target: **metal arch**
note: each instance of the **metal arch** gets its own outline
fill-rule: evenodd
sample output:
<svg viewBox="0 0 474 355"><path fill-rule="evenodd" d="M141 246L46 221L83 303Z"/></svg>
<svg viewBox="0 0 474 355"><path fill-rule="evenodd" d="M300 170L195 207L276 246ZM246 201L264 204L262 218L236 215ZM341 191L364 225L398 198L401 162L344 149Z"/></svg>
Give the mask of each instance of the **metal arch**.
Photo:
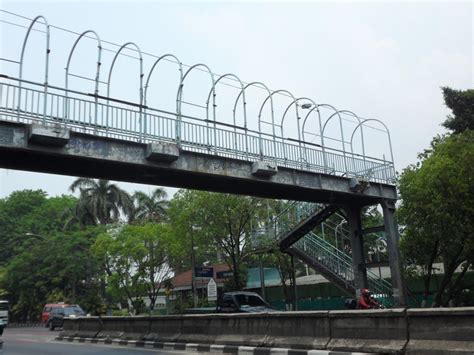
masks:
<svg viewBox="0 0 474 355"><path fill-rule="evenodd" d="M181 140L182 113L182 101L184 82L189 73L194 69L198 67L204 67L207 71L211 77L212 87L214 87L215 83L214 79L214 75L210 68L205 64L199 63L190 67L185 73L182 77L178 89L176 97L177 105L177 112L176 129L175 127L176 133L176 139L178 144L180 144ZM213 100L213 110L214 126L215 126L215 97ZM209 121L208 113L206 109L206 120ZM216 131L215 127L214 128L214 136L216 135Z"/></svg>
<svg viewBox="0 0 474 355"><path fill-rule="evenodd" d="M171 54L165 54L161 56L154 62L154 63L149 72L144 88L144 104L146 107L147 101L147 94L149 83L149 81L154 70L160 61L168 57L170 57L174 59L178 65L179 66L180 78L180 84L183 76L183 69L181 61L175 55Z"/></svg>
<svg viewBox="0 0 474 355"><path fill-rule="evenodd" d="M322 135L324 138L324 132L329 121L336 115L338 115L339 119L341 136L342 147L344 152L345 152L344 133L342 124L342 120L341 113L349 113L351 114L358 119L359 123L360 121L359 117L352 112L347 110L338 110L327 119L324 124L322 128Z"/></svg>
<svg viewBox="0 0 474 355"><path fill-rule="evenodd" d="M391 137L390 132L388 128L381 120L377 119L364 119L357 125L352 133L350 142L351 146L351 150L352 148L353 138L355 133L359 127L361 127L361 131L362 133L362 128L365 122L366 123L368 121L374 121L379 123L384 127L388 137L390 151L391 157L391 162L394 163L393 151L392 148Z"/></svg>
<svg viewBox="0 0 474 355"><path fill-rule="evenodd" d="M307 120L312 112L315 110L317 111L318 115L319 127L321 142L322 147L324 148L324 138L322 134L322 128L321 115L319 109L319 107L328 107L332 109L337 113L338 111L335 107L329 104L316 104L307 114L303 122L302 132L303 136L303 140L305 140L304 134L305 132L305 127Z"/></svg>
<svg viewBox="0 0 474 355"><path fill-rule="evenodd" d="M287 113L291 106L295 104L296 108L298 107L298 102L301 100L303 100L311 102L313 106L316 106L317 105L313 99L306 97L300 97L288 105L283 114L280 127L281 127L282 133L283 136L283 124ZM300 118L297 110L297 122L298 136L298 140L301 140L300 126L299 121Z"/></svg>
<svg viewBox="0 0 474 355"><path fill-rule="evenodd" d="M33 19L28 29L24 39L21 53L20 57L19 72L19 79L22 79L23 62L24 54L26 48L26 44L33 26L40 18L43 19L45 25L47 30L46 33L46 54L45 77L45 85L49 84L48 83L49 56L50 52L49 43L50 45L50 27L45 17L40 15ZM20 84L21 85L21 80Z"/></svg>
<svg viewBox="0 0 474 355"><path fill-rule="evenodd" d="M67 118L69 116L68 95L68 88L69 68L73 53L76 47L79 42L86 34L90 33L94 34L97 40L98 44L97 68L96 70L95 83L94 94L96 106L95 117L95 122L97 125L97 107L99 88L100 72L101 62L102 46L102 42L98 34L93 30L87 30L82 33L76 40L73 45L69 54L65 70L65 89L66 87L65 98L66 96L64 111L64 118Z"/></svg>
<svg viewBox="0 0 474 355"><path fill-rule="evenodd" d="M215 102L216 92L215 90L217 85L220 80L225 78L228 77L232 77L236 79L240 84L241 90L244 88L243 83L240 78L236 75L232 73L227 73L217 78L213 84L213 86L209 92L208 97L206 104L206 116L208 116L209 104L210 98L212 93L214 96L214 104ZM245 92L243 97L244 103L243 102L244 120L244 126L246 126L246 111L245 96ZM235 108L233 111L233 123L235 127L236 125Z"/></svg>
<svg viewBox="0 0 474 355"><path fill-rule="evenodd" d="M116 53L114 57L110 67L109 72L107 83L107 104L106 127L108 127L109 111L110 86L111 77L114 66L120 52L129 45L133 45L139 53L140 71L140 77L139 100L139 118L140 130L139 134L140 136L139 140L142 141L142 134L144 130L144 126L142 121L143 103L143 58L142 53L138 45L133 42L124 43Z"/></svg>
<svg viewBox="0 0 474 355"><path fill-rule="evenodd" d="M133 42L128 42L124 44L120 47L120 48L116 53L114 57L110 67L109 72L107 83L107 98L111 97L110 96L110 82L113 69L118 56L123 49L130 45L136 46L135 47L139 54L140 70L140 85L139 94L140 106L142 106L143 102L143 58L142 53L138 45Z"/></svg>
<svg viewBox="0 0 474 355"><path fill-rule="evenodd" d="M268 95L271 95L271 91L264 83L260 82L252 82L245 85L237 97L234 103L234 110L233 108L234 116L236 110L237 104L241 96L242 96L243 100L243 104L246 105L245 92L246 89L251 86L259 85L265 89L267 91ZM271 106L272 122L274 122L273 115L274 115L273 104L273 100L271 97ZM247 128L247 122L244 122L244 127ZM261 135L260 129L259 127L259 132Z"/></svg>
<svg viewBox="0 0 474 355"><path fill-rule="evenodd" d="M82 33L75 41L71 50L68 57L67 64L65 69L66 73L65 78L65 85L66 91L68 88L68 79L70 63L72 58L73 53L76 47L79 42L86 34L90 33L94 34L97 40L98 44L98 52L97 67L95 81L95 94L97 95L99 91L98 86L99 88L100 69L101 63L102 43L100 38L97 33L93 30L87 30Z"/></svg>
<svg viewBox="0 0 474 355"><path fill-rule="evenodd" d="M194 69L198 67L204 67L210 75L213 87L215 85L214 76L214 75L211 70L206 64L199 63L190 67L185 73L181 79L177 94L177 100L178 114L180 118L181 116L181 104L183 92L184 82L188 74ZM213 113L215 119L215 106L214 108L214 112ZM208 116L206 112L206 119L208 119ZM215 100L214 103L215 105Z"/></svg>
<svg viewBox="0 0 474 355"><path fill-rule="evenodd" d="M359 116L353 112L348 110L341 110L340 113L350 114L358 120L359 124L363 121L361 119ZM363 158L365 162L365 143L364 139L363 130L361 126L361 139ZM353 153L352 142L351 143L351 153ZM344 143L345 145L345 142Z"/></svg>
<svg viewBox="0 0 474 355"><path fill-rule="evenodd" d="M243 88L243 83L240 78L236 75L232 73L228 73L220 76L213 84L213 86L209 92L206 104L206 116L208 116L209 108L209 102L212 93L213 97L214 109L216 106L216 87L219 81L227 77L232 77L240 83L241 93ZM233 113L234 139L234 148L237 152L238 148L237 128L236 117L236 111L234 106ZM245 94L244 92L243 105L244 123L244 127L246 128L247 117L246 110ZM248 132L244 128L245 142L245 151L248 158ZM214 121L216 118L214 116Z"/></svg>
<svg viewBox="0 0 474 355"><path fill-rule="evenodd" d="M44 93L44 105L43 120L47 119L46 118L47 99L48 77L49 68L50 42L50 26L48 22L44 16L40 15L33 19L28 29L23 42L22 49L20 57L19 66L19 85L18 108L18 119L19 121L20 114L22 81L23 65L24 53L26 48L26 44L33 26L40 18L44 21L44 25L46 25L46 49L45 70Z"/></svg>
<svg viewBox="0 0 474 355"><path fill-rule="evenodd" d="M274 94L281 93L287 93L293 99L293 103L295 103L296 99L292 93L284 89L282 89L271 92L269 96L267 96L260 107L258 117L259 131L261 128L261 116L264 106L269 98L271 99L272 98ZM275 136L274 128L275 124L274 122L273 107L272 108L272 117L273 135ZM281 125L281 137L284 138L283 128ZM295 106L296 110L296 114L298 118L298 110L297 106ZM298 131L298 135L300 134Z"/></svg>

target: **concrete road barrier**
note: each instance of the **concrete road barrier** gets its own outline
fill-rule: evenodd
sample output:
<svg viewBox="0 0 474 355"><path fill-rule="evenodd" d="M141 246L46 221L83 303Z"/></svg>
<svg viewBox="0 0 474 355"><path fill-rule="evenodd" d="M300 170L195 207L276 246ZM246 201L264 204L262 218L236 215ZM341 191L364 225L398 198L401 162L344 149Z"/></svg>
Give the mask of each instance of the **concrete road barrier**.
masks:
<svg viewBox="0 0 474 355"><path fill-rule="evenodd" d="M224 345L238 345L259 346L264 346L268 331L268 313L255 313L253 314L241 314L237 315L227 314L217 315L211 320L210 327L211 334L216 334L215 344Z"/></svg>
<svg viewBox="0 0 474 355"><path fill-rule="evenodd" d="M330 320L328 316L328 311L312 311L310 312L293 312L273 313L267 314L268 324L268 336L264 346L271 347L277 347L299 349L325 349L330 339Z"/></svg>
<svg viewBox="0 0 474 355"><path fill-rule="evenodd" d="M291 349L295 352L312 349L317 350L395 354L425 355L430 354L439 355L474 354L474 307L469 308L431 309L404 309L340 311L258 313L252 314L221 314L144 317L91 317L66 320L60 337L75 337L142 342L146 341L155 342L186 344L216 344L216 346L251 346L263 349L274 348L284 348Z"/></svg>
<svg viewBox="0 0 474 355"><path fill-rule="evenodd" d="M372 352L393 353L403 353L408 340L408 334L406 313L406 309L391 309L387 310L369 310L341 311L330 311L329 315L331 326L331 339L327 347L331 350Z"/></svg>
<svg viewBox="0 0 474 355"><path fill-rule="evenodd" d="M145 340L153 341L166 342L176 342L181 335L183 326L183 319L185 319L185 316L158 316L154 317L150 317L150 328L149 333L145 336Z"/></svg>
<svg viewBox="0 0 474 355"><path fill-rule="evenodd" d="M427 355L474 354L474 307L467 308L448 308L426 309L408 309L407 313L409 321L408 328L410 339L407 346L406 353L412 355Z"/></svg>

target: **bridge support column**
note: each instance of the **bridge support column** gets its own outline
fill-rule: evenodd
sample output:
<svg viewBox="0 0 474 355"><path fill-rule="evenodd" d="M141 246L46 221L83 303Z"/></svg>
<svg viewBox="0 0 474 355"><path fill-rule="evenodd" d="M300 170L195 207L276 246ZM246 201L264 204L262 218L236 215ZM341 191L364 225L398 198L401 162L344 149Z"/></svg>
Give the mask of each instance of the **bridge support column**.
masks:
<svg viewBox="0 0 474 355"><path fill-rule="evenodd" d="M395 206L395 202L390 200L383 200L381 204L383 211L385 230L386 235L390 270L393 290L394 301L396 306L403 307L407 306L407 293L405 281L402 275L399 246L399 238L398 227L394 220Z"/></svg>
<svg viewBox="0 0 474 355"><path fill-rule="evenodd" d="M350 205L345 210L346 212L351 234L350 236L351 240L352 260L354 272L354 283L356 290L356 298L358 299L360 296L361 289L367 288L368 284L367 279L367 273L365 267L360 267L365 264L365 259L363 241L363 237L359 231L362 230L361 213L362 209L361 206L356 206Z"/></svg>

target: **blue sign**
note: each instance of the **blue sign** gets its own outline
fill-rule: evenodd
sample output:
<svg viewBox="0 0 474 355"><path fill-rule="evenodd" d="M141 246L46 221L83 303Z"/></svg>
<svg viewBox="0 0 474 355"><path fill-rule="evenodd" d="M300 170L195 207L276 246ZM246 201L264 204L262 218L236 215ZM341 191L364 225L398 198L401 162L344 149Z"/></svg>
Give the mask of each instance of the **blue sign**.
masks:
<svg viewBox="0 0 474 355"><path fill-rule="evenodd" d="M214 268L212 267L195 267L195 277L200 277L213 278L214 274Z"/></svg>

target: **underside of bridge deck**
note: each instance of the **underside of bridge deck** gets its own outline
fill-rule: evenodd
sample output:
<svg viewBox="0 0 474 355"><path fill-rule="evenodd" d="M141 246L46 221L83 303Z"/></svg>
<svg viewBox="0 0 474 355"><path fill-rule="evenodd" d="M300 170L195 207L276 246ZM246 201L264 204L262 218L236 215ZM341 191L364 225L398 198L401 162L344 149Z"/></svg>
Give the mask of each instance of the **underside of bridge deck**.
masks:
<svg viewBox="0 0 474 355"><path fill-rule="evenodd" d="M278 167L278 172L272 176L259 176L252 172L252 162L212 155L193 152L180 149L178 158L173 161L147 159L147 145L123 140L119 140L71 131L64 145L55 146L46 142L32 141L29 125L0 121L0 167L4 168L76 176L87 177L156 185L249 195L271 198L297 200L345 205L347 204L370 205L378 203L382 200L396 200L396 190L394 186L372 182L363 192L354 192L349 178L282 167Z"/></svg>

